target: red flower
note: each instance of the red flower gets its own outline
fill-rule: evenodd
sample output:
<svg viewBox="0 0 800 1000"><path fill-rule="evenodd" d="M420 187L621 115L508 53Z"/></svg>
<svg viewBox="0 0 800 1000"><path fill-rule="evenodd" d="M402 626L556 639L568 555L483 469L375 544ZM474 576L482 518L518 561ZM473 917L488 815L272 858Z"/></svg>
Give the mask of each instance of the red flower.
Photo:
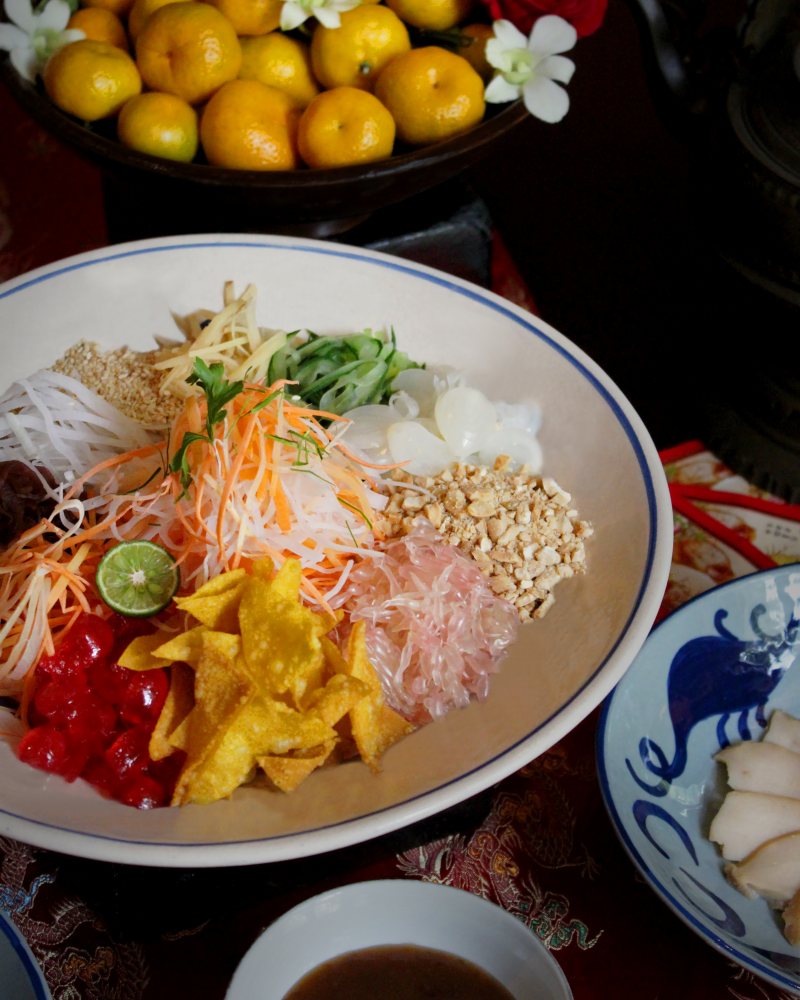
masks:
<svg viewBox="0 0 800 1000"><path fill-rule="evenodd" d="M558 15L575 27L578 37L590 35L600 27L606 11L608 0L483 0L487 5L493 20L507 19L528 36L535 21L541 16L547 14Z"/></svg>

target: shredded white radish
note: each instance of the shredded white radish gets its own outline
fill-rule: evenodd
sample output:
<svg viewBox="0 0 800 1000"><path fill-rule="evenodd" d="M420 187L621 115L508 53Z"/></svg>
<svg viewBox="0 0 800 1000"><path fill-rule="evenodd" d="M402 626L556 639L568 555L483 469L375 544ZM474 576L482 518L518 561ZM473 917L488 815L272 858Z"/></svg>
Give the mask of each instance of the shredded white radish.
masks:
<svg viewBox="0 0 800 1000"><path fill-rule="evenodd" d="M0 461L18 460L32 468L38 465L49 469L59 484L67 484L107 459L152 443L158 439L76 380L55 372L41 370L29 378L13 383L0 398ZM60 500L64 491L60 489L50 494Z"/></svg>

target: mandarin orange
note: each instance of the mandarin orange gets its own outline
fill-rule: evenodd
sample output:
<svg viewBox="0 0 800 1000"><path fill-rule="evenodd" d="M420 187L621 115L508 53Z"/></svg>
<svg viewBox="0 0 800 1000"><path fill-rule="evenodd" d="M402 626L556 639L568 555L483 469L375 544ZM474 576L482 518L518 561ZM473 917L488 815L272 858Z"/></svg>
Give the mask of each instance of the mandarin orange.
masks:
<svg viewBox="0 0 800 1000"><path fill-rule="evenodd" d="M48 95L59 108L85 121L95 121L115 115L127 100L141 92L142 82L136 65L128 54L117 46L104 42L85 39L67 45L55 52L46 63L43 73L43 81Z"/></svg>
<svg viewBox="0 0 800 1000"><path fill-rule="evenodd" d="M122 22L118 16L108 9L99 7L85 7L73 13L67 24L67 29L79 29L83 31L87 39L103 42L116 46L128 52L129 48L128 38Z"/></svg>
<svg viewBox="0 0 800 1000"><path fill-rule="evenodd" d="M471 43L459 49L458 53L472 66L485 82L489 81L494 73L494 69L488 62L485 55L486 43L495 36L492 27L481 23L477 23L461 28L461 34L471 39Z"/></svg>
<svg viewBox="0 0 800 1000"><path fill-rule="evenodd" d="M384 6L362 5L341 14L341 27L330 29L318 24L312 40L311 53L313 72L324 88L348 86L371 91L380 72L394 58L409 51L411 46L407 29L397 15Z"/></svg>
<svg viewBox="0 0 800 1000"><path fill-rule="evenodd" d="M239 79L254 79L264 84L282 90L304 107L319 93L319 88L313 77L308 47L298 40L289 37L280 32L272 32L265 35L240 39L243 59L239 74Z"/></svg>
<svg viewBox="0 0 800 1000"><path fill-rule="evenodd" d="M286 93L254 80L236 80L224 85L209 101L202 115L200 126L201 143L209 162L214 166L250 170L289 170L298 167L297 146L297 131L301 109Z"/></svg>
<svg viewBox="0 0 800 1000"><path fill-rule="evenodd" d="M281 11L283 0L205 0L214 6L232 22L238 36L259 36L275 30L279 27Z"/></svg>
<svg viewBox="0 0 800 1000"><path fill-rule="evenodd" d="M151 89L173 94L192 104L204 102L221 87L236 78L241 64L241 47L231 22L211 5L192 0L164 5L149 16L136 40L136 58L143 80Z"/></svg>
<svg viewBox="0 0 800 1000"><path fill-rule="evenodd" d="M381 73L374 92L391 113L396 123L398 136L410 145L427 146L467 131L482 120L485 109L483 80L466 60L445 49L431 46L413 50L394 59Z"/></svg>
<svg viewBox="0 0 800 1000"><path fill-rule="evenodd" d="M405 22L418 28L438 31L447 30L462 22L469 14L474 4L474 0L386 0L388 6Z"/></svg>
<svg viewBox="0 0 800 1000"><path fill-rule="evenodd" d="M195 156L198 146L198 127L197 114L189 104L175 95L156 92L148 92L133 98L125 104L120 113L117 124L118 139L129 148L152 155L181 162L190 162Z"/></svg>
<svg viewBox="0 0 800 1000"><path fill-rule="evenodd" d="M342 87L323 92L310 103L299 120L298 145L301 158L312 168L330 168L377 161L391 157L395 134L395 125L391 115L375 96L358 88Z"/></svg>
<svg viewBox="0 0 800 1000"><path fill-rule="evenodd" d="M133 42L135 42L145 23L152 13L156 10L170 3L181 2L181 0L135 0L128 16L128 32Z"/></svg>

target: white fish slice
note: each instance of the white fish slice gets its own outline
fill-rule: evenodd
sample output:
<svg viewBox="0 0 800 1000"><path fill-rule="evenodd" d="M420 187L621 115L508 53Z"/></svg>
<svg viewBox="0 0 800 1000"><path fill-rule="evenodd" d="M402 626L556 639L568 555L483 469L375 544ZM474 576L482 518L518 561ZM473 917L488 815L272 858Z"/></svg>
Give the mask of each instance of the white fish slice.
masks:
<svg viewBox="0 0 800 1000"><path fill-rule="evenodd" d="M756 792L800 799L800 755L775 743L745 741L724 749L715 755L714 759L725 764L728 770L728 784L735 790Z"/></svg>
<svg viewBox="0 0 800 1000"><path fill-rule="evenodd" d="M747 791L730 791L726 797L721 808L712 823L709 838L720 845L723 857L731 861L741 861L767 841L800 830L800 800L792 798Z"/></svg>
<svg viewBox="0 0 800 1000"><path fill-rule="evenodd" d="M759 897L765 898L773 907L784 908L800 890L800 832L793 832L767 842L741 863L726 866L725 873L731 884L744 895L751 899Z"/></svg>
<svg viewBox="0 0 800 1000"><path fill-rule="evenodd" d="M800 721L794 718L778 708L771 716L769 726L763 738L763 742L775 744L800 755Z"/></svg>

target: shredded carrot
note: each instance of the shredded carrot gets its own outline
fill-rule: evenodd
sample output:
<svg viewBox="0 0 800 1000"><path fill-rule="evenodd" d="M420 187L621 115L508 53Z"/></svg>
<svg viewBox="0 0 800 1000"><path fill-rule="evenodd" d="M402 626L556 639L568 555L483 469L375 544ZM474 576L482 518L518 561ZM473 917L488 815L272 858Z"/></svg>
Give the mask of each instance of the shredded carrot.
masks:
<svg viewBox="0 0 800 1000"><path fill-rule="evenodd" d="M248 416L246 420L246 428L239 443L238 452L232 464L224 485L220 502L220 514L217 524L217 539L222 561L227 569L229 565L226 553L225 543L223 537L223 514L226 508L233 486L238 476L245 458L247 448L257 424L256 416Z"/></svg>
<svg viewBox="0 0 800 1000"><path fill-rule="evenodd" d="M144 457L166 449L166 442L162 442L152 445L148 445L103 461L94 467L75 482L65 496L65 501L74 497L86 481L105 469L125 464L135 459Z"/></svg>
<svg viewBox="0 0 800 1000"><path fill-rule="evenodd" d="M180 448L185 433L206 434L207 405L204 397L191 396L173 423L168 441L139 448L100 463L72 484L64 500L77 498L90 478L106 503L85 512L81 525L65 530L47 520L33 527L0 554L0 689L12 689L16 677L22 699L21 714L25 721L35 688L35 665L43 654L52 654L73 627L79 615L100 604L93 580L97 565L108 549L121 540L149 538L167 546L180 566L185 588L194 587L220 572L268 557L279 565L289 554L302 559L301 591L307 599L332 616L330 592L338 593L353 560L367 552L378 533L368 491L375 485L360 461L317 420L342 421L337 415L296 405L282 393L255 412L259 398L295 383L281 379L268 387L246 382L245 391L226 405L227 417L216 425L212 442L196 441L186 449L184 470L166 473L148 492L143 488L131 496L113 492L118 481L124 481L126 465L160 453L169 464ZM25 650L26 636L38 636L35 654ZM112 492L103 492L103 472ZM391 467L368 464L381 472ZM309 473L320 485L300 474Z"/></svg>

